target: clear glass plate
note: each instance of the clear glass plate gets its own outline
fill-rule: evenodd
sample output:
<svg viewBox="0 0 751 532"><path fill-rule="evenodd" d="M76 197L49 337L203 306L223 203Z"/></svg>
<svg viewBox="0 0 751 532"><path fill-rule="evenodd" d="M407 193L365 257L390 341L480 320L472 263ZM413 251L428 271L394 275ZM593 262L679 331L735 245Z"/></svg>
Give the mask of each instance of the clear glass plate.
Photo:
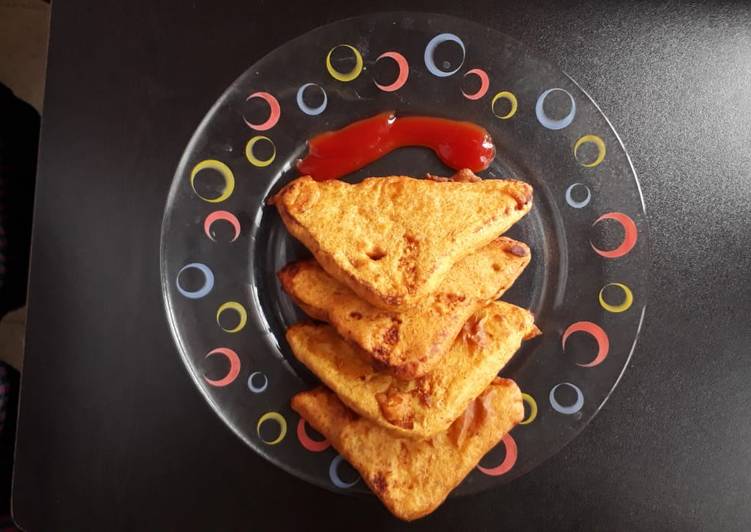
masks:
<svg viewBox="0 0 751 532"><path fill-rule="evenodd" d="M647 221L637 178L619 137L597 106L574 81L515 40L481 25L448 16L410 13L386 13L349 19L323 26L281 46L249 68L220 97L197 128L178 165L165 209L162 228L161 273L167 315L181 356L195 384L224 422L254 450L291 473L328 489L351 491L366 489L355 473L289 406L291 395L315 385L316 379L294 359L283 337L287 326L304 318L280 288L275 273L289 262L309 253L288 235L275 210L265 204L270 195L297 176L294 162L305 153L307 138L389 109L404 115L430 115L477 122L492 134L499 152L483 178L520 178L535 186L535 207L508 235L528 243L534 256L529 268L503 299L532 310L544 335L525 344L501 374L517 381L525 394L526 420L483 459L454 493L472 493L520 476L557 452L584 428L606 401L629 362L645 314L648 262ZM420 148L400 149L346 178L353 182L372 175L452 175L430 151Z"/></svg>

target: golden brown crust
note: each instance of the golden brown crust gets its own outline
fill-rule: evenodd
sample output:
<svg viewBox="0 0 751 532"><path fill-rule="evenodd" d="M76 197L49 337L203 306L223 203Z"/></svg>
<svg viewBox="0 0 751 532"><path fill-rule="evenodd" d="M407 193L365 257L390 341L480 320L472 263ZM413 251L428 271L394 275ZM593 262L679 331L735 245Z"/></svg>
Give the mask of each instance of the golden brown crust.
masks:
<svg viewBox="0 0 751 532"><path fill-rule="evenodd" d="M308 315L317 320L329 322L344 338L360 347L374 358L389 367L393 374L403 379L414 379L428 373L448 350L467 319L489 300L495 299L511 286L529 262L530 258L529 248L524 244L505 237L500 237L457 263L435 292L420 305L402 312L386 311L372 305L359 297L347 287L330 276L313 260L292 263L281 270L278 275L283 288Z"/></svg>
<svg viewBox="0 0 751 532"><path fill-rule="evenodd" d="M409 521L431 513L477 464L524 415L521 392L513 381L496 377L524 340L540 334L529 311L493 299L501 296L531 260L527 245L499 236L531 209L532 187L519 181L483 181L467 169L449 179L432 177L423 181L401 176L367 179L355 186L339 181L317 182L307 175L290 183L268 202L276 206L289 232L309 248L316 259L287 265L278 275L283 288L311 318L331 324L298 324L288 328L287 339L296 357L328 386L294 396L291 407L327 438L396 517Z"/></svg>
<svg viewBox="0 0 751 532"><path fill-rule="evenodd" d="M292 407L329 441L350 464L357 469L366 483L394 515L409 522L432 512L477 464L486 453L499 442L504 435L523 419L523 405L520 390L512 380L496 378L468 408L452 427L426 440L400 438L367 419L358 417L346 408L334 393L324 388L298 394L292 399Z"/></svg>
<svg viewBox="0 0 751 532"><path fill-rule="evenodd" d="M390 430L397 435L413 438L426 438L447 429L473 399L489 384L520 346L522 340L536 330L532 316L528 311L503 302L493 302L475 313L472 317L482 331L482 343L478 343L476 329L473 335L460 335L440 363L431 372L415 380L403 381L370 363L364 351L344 341L329 325L297 324L288 329L287 338L295 356L335 392L345 404L359 414Z"/></svg>
<svg viewBox="0 0 751 532"><path fill-rule="evenodd" d="M438 182L401 176L367 179L353 186L338 180L318 182L305 175L291 182L272 199L289 231L309 249L327 272L373 305L392 310L417 305L421 299L434 291L454 264L468 254L491 242L527 213L531 207L532 189L526 183L508 180L462 181Z"/></svg>

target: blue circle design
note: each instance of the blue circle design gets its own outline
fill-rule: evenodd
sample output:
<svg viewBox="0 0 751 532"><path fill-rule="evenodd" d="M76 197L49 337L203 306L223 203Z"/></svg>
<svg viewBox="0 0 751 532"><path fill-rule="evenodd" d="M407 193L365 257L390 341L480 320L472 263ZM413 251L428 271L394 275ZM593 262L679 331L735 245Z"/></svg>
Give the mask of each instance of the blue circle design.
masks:
<svg viewBox="0 0 751 532"><path fill-rule="evenodd" d="M330 479L334 486L341 489L346 489L351 487L355 485L360 479L359 477L353 481L349 483L342 481L338 474L338 468L343 459L342 455L337 455L332 461L329 467L329 473Z"/></svg>
<svg viewBox="0 0 751 532"><path fill-rule="evenodd" d="M580 209L586 206L590 203L591 199L591 194L590 190L587 186L582 183L574 183L566 189L565 195L566 203L573 208ZM572 190L577 186L583 186L586 190L587 194L585 199L580 201L575 201L572 196Z"/></svg>
<svg viewBox="0 0 751 532"><path fill-rule="evenodd" d="M191 263L182 267L177 274L176 283L177 290L184 296L191 299L199 299L205 296L213 289L214 283L214 274L209 267L201 263ZM196 269L202 272L204 276L204 285L199 289L195 291L188 291L181 287L179 280L181 274L188 269Z"/></svg>
<svg viewBox="0 0 751 532"><path fill-rule="evenodd" d="M441 33L430 40L424 51L424 60L426 67L430 73L438 77L447 77L452 75L459 71L464 62L466 55L466 50L463 42L457 35L450 33ZM452 71L445 71L438 68L435 63L434 56L435 48L445 42L453 42L459 45L462 50L462 60L458 66Z"/></svg>
<svg viewBox="0 0 751 532"><path fill-rule="evenodd" d="M583 405L584 399L582 391L575 385L571 383L565 382L553 387L550 392L549 397L550 402L553 409L562 414L571 415L580 411ZM556 400L555 395L556 390L562 386L567 386L573 389L577 393L577 398L574 404L569 406L563 406Z"/></svg>
<svg viewBox="0 0 751 532"><path fill-rule="evenodd" d="M264 374L258 371L254 371L256 372L251 373L247 381L247 385L250 391L257 394L264 392L267 388L269 383L268 381L268 377ZM264 380L263 384L259 388L253 384L253 378L257 375L261 375Z"/></svg>
<svg viewBox="0 0 751 532"><path fill-rule="evenodd" d="M320 115L327 107L327 95L323 87L315 83L306 83L298 89L296 97L297 104L301 111L310 116ZM323 95L323 101L319 106L314 108L307 105L303 99L304 91L311 86L318 87Z"/></svg>
<svg viewBox="0 0 751 532"><path fill-rule="evenodd" d="M552 130L560 130L570 125L575 117L576 111L576 103L572 95L564 89L560 88L553 88L545 91L539 96L536 105L535 110L538 121L545 127ZM557 120L550 119L545 113L543 106L545 98L554 91L560 91L565 93L569 98L571 102L571 110L563 119Z"/></svg>

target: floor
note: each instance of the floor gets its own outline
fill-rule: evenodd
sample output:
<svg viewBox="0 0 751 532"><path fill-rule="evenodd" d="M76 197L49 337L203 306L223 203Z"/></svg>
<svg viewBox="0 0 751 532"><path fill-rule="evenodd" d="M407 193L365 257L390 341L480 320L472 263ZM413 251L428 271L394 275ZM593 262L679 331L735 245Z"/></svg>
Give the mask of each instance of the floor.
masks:
<svg viewBox="0 0 751 532"><path fill-rule="evenodd" d="M43 101L50 8L49 4L39 0L0 0L0 81L7 86L20 98L30 103L41 113ZM0 323L0 359L21 370L23 362L23 347L26 318L26 308L7 314Z"/></svg>

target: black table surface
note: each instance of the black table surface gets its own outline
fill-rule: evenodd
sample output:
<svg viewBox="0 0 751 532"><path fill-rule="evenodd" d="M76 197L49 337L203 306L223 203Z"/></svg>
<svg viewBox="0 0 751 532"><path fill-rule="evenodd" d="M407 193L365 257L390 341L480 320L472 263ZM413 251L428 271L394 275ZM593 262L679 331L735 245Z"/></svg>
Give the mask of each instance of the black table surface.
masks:
<svg viewBox="0 0 751 532"><path fill-rule="evenodd" d="M432 1L243 2L238 0L135 2L67 0L54 3L34 228L27 347L23 379L13 504L15 518L26 530L258 530L324 527L385 530L409 526L394 520L374 499L335 495L290 476L251 452L214 414L188 378L167 327L160 291L158 251L162 211L177 161L196 125L223 90L254 61L289 39L326 22L375 10L428 9L481 21L530 45L581 83L610 118L630 153L643 187L650 225L651 285L645 325L629 370L599 415L574 442L529 475L479 496L449 500L436 513L408 527L418 529L748 530L751 526L751 364L748 350L751 338L751 5L640 2Z"/></svg>

